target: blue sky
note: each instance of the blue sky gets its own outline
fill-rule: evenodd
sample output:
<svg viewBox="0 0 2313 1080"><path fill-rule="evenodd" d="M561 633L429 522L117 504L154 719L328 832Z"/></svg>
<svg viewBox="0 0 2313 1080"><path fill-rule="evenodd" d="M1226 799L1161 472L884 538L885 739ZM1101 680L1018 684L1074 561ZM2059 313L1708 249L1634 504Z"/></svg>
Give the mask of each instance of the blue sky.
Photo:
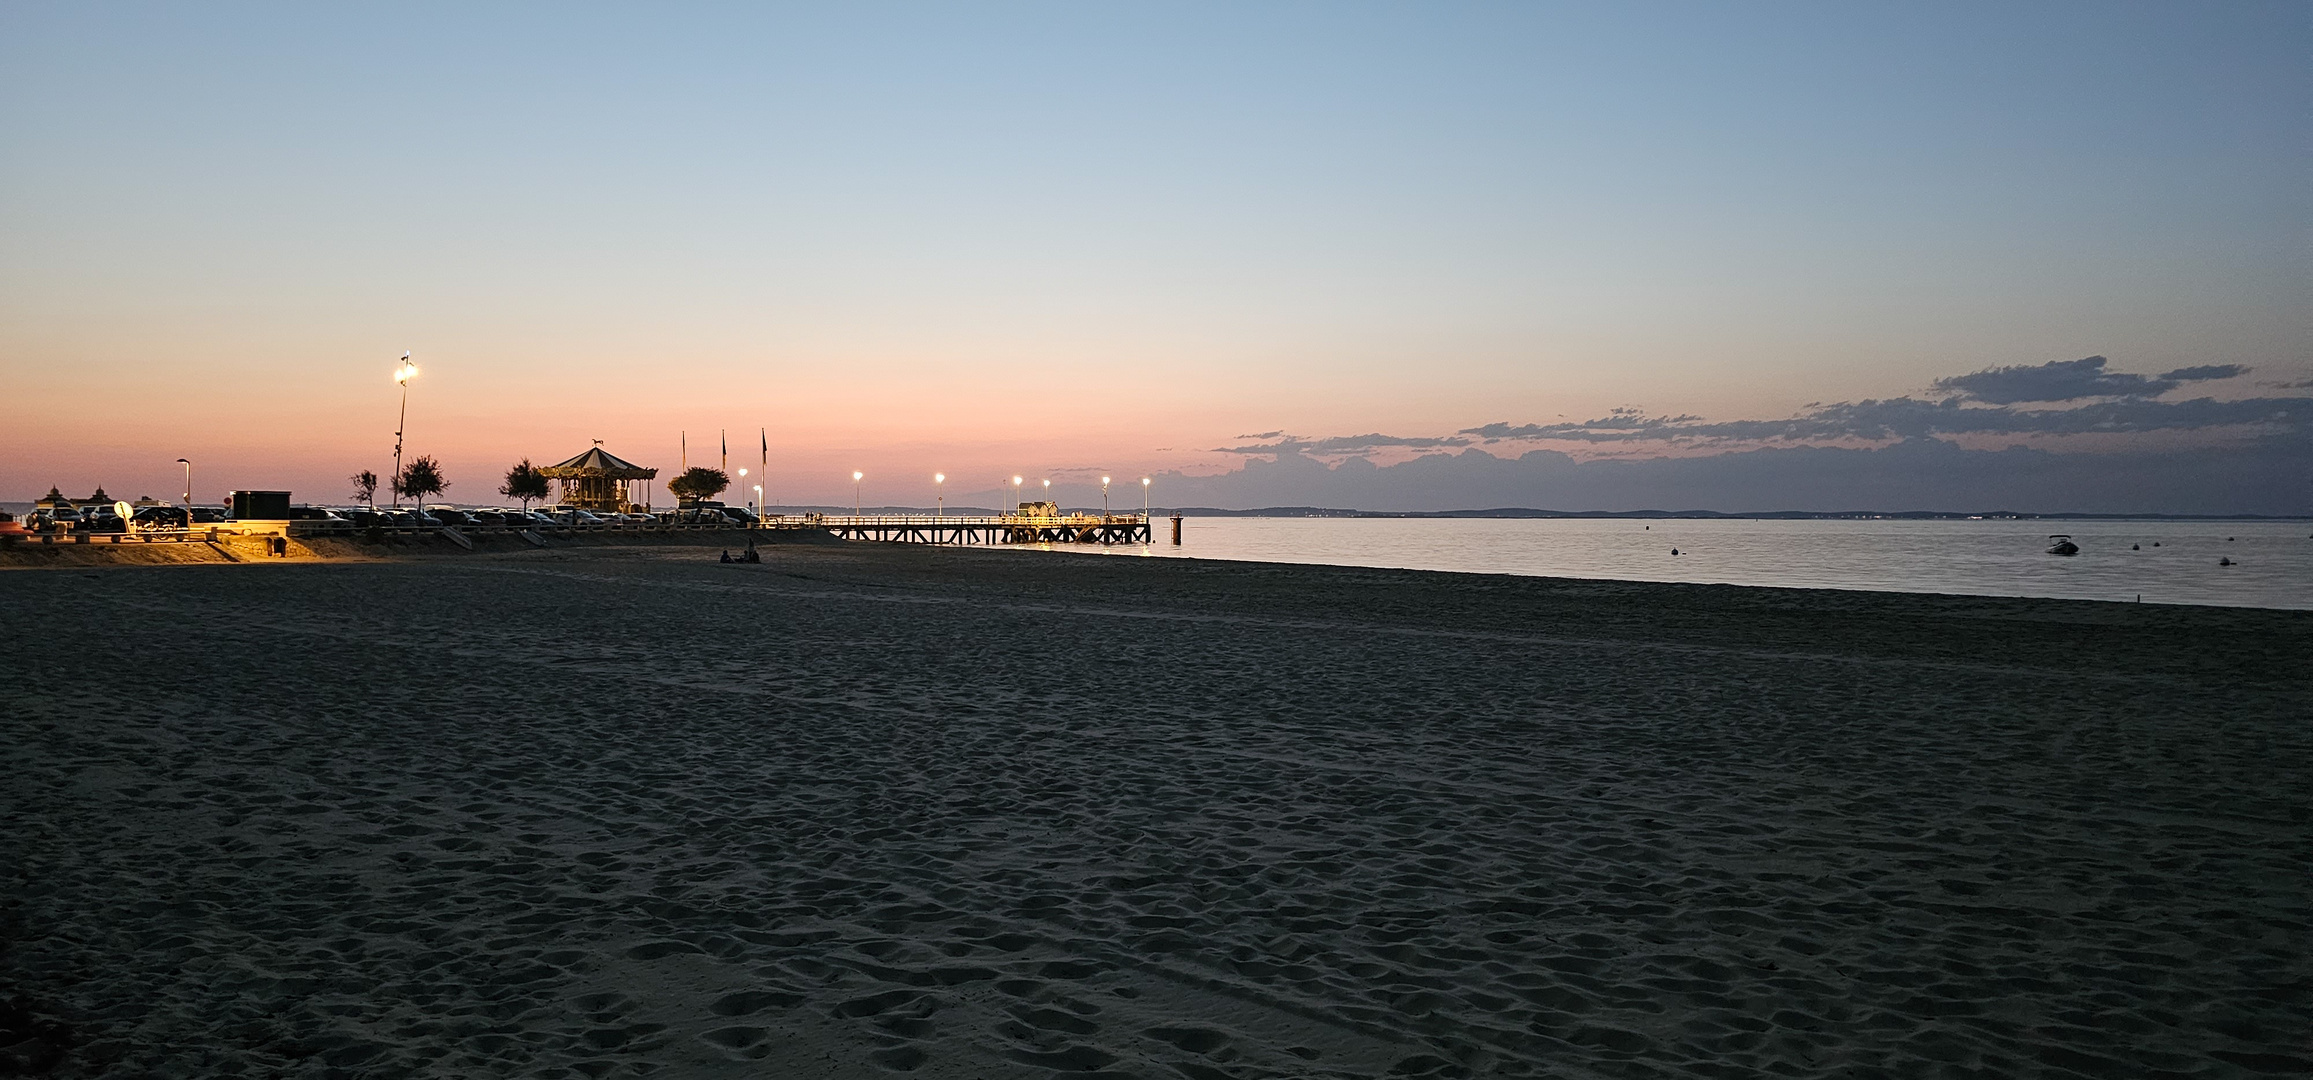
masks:
<svg viewBox="0 0 2313 1080"><path fill-rule="evenodd" d="M318 488L391 448L391 361L410 348L425 366L415 428L460 476L574 452L593 437L657 464L683 431L774 429L780 481L797 501L836 501L855 467L890 476L1231 471L1240 435L1437 437L1488 424L1543 425L1628 407L1726 422L1793 417L1814 405L1915 396L1966 372L2104 356L2126 373L2238 364L2242 377L2177 390L2224 399L2302 395L2273 385L2313 377L2307 246L2312 34L2302 5L1006 5L329 7L0 6L0 352L28 420L0 435L0 497L160 468L191 448L258 483ZM85 401L147 417L125 432L46 425ZM262 429L201 423L253 401L274 418Z"/></svg>

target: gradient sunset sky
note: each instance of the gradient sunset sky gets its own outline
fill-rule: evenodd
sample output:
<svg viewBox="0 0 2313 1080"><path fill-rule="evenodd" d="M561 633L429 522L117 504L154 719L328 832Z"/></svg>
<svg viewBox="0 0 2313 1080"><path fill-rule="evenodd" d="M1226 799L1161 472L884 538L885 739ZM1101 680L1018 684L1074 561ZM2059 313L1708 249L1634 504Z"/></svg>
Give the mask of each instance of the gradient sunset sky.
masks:
<svg viewBox="0 0 2313 1080"><path fill-rule="evenodd" d="M398 357L413 353L409 449L443 459L455 501L487 501L507 464L605 448L673 475L679 431L710 465L719 429L752 468L758 428L770 428L773 502L848 504L855 467L869 503L930 504L935 469L958 501L989 501L1001 476L1056 477L1079 505L1100 471L1183 486L1284 456L1391 465L1417 454L1709 455L1785 439L1727 423L1841 416L1826 407L1900 400L2039 414L2125 404L2137 420L1808 429L1822 444L1868 449L1912 433L1986 451L2017 442L2065 453L2146 453L2302 442L2313 369L2313 81L2305 4L857 4L810 6L4 4L0 13L0 501L46 492L174 495L187 456L204 502L231 486L342 501L347 473L391 467ZM1621 409L1711 434L1604 440L1571 428ZM2024 379L2071 379L2069 397L2016 397Z"/></svg>

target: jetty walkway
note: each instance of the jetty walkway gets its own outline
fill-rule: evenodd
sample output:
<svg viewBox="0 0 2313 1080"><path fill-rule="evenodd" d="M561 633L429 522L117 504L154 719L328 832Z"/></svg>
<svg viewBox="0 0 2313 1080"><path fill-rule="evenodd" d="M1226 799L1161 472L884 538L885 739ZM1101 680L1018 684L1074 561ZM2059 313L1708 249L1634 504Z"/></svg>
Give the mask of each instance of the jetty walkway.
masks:
<svg viewBox="0 0 2313 1080"><path fill-rule="evenodd" d="M766 518L753 527L771 530L823 530L845 539L927 544L1147 544L1153 540L1148 517L1137 514L1093 515L1089 514L1055 515L1005 514L985 516L926 515L806 515Z"/></svg>

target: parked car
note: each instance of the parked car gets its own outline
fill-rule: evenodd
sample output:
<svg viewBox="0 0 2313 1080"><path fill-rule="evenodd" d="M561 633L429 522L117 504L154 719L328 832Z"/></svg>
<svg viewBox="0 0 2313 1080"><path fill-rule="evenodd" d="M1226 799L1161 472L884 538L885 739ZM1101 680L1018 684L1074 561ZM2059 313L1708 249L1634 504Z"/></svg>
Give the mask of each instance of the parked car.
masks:
<svg viewBox="0 0 2313 1080"><path fill-rule="evenodd" d="M331 508L311 506L293 506L289 508L287 520L320 521L342 521L349 520Z"/></svg>
<svg viewBox="0 0 2313 1080"><path fill-rule="evenodd" d="M463 511L452 507L437 506L425 508L425 513L434 519L435 524L454 527L472 524L471 518Z"/></svg>
<svg viewBox="0 0 2313 1080"><path fill-rule="evenodd" d="M131 519L136 527L142 529L177 529L186 527L187 518L186 511L182 508L166 506L146 506L135 510Z"/></svg>
<svg viewBox="0 0 2313 1080"><path fill-rule="evenodd" d="M572 506L555 506L541 509L541 513L558 525L572 528L598 525L602 523L600 518L590 512Z"/></svg>
<svg viewBox="0 0 2313 1080"><path fill-rule="evenodd" d="M191 509L192 519L196 524L207 524L222 523L228 519L225 510L220 507L210 507L196 506Z"/></svg>
<svg viewBox="0 0 2313 1080"><path fill-rule="evenodd" d="M24 525L28 530L56 532L69 531L80 526L81 518L77 510L69 507L36 509L25 518Z"/></svg>

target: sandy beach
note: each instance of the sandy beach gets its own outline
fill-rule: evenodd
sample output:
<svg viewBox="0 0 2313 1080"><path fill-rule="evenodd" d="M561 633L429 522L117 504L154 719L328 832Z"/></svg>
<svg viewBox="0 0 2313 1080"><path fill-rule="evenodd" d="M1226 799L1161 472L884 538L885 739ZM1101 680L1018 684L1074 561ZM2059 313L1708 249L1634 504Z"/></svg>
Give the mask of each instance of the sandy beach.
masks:
<svg viewBox="0 0 2313 1080"><path fill-rule="evenodd" d="M2313 1010L2313 613L1629 583L851 544L770 548L759 566L681 545L185 566L74 566L0 571L0 834L0 1072L106 1076L1559 1077L1953 1075L2236 1076L2313 1070L2303 1019Z"/></svg>

